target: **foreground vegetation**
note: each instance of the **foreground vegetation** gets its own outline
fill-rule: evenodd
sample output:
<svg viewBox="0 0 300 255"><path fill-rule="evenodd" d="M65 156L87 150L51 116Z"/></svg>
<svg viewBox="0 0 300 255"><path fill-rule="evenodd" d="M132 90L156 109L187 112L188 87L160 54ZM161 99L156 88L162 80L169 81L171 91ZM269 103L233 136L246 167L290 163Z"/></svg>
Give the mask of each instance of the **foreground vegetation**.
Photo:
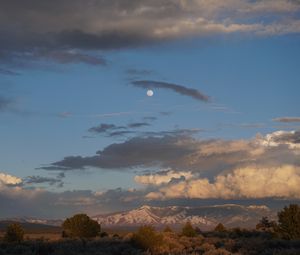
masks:
<svg viewBox="0 0 300 255"><path fill-rule="evenodd" d="M265 217L258 223L255 230L247 230L238 228L232 229L226 229L220 222L213 231L202 233L200 229L188 222L184 225L180 231L176 232L167 226L163 231L158 231L152 226L142 226L134 233L130 233L119 235L111 233L102 232L99 224L83 214L76 215L66 220L63 225L63 233L60 240L48 240L44 238L27 240L24 240L24 231L19 224L13 224L8 227L6 232L0 243L0 255L96 255L149 254L202 254L206 255L249 254L260 254L264 255L273 254L300 254L300 207L297 205L290 205L278 213L278 222L270 221Z"/></svg>

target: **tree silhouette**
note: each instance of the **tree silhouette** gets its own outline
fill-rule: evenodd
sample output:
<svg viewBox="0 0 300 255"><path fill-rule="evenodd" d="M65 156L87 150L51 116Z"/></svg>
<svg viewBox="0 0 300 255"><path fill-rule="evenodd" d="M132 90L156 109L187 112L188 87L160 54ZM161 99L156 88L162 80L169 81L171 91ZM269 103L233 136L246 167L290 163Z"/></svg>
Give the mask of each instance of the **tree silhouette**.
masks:
<svg viewBox="0 0 300 255"><path fill-rule="evenodd" d="M100 234L101 227L100 226L97 221L92 220L92 219L85 214L77 214L70 218L68 218L64 221L62 225L64 233L64 236L69 237L90 238L94 237Z"/></svg>
<svg viewBox="0 0 300 255"><path fill-rule="evenodd" d="M189 221L183 226L182 231L182 235L184 236L191 237L195 237L197 234L191 223Z"/></svg>
<svg viewBox="0 0 300 255"><path fill-rule="evenodd" d="M285 206L283 210L278 213L278 231L282 238L290 240L295 239L300 239L300 209L299 205L295 204L290 204L289 207Z"/></svg>
<svg viewBox="0 0 300 255"><path fill-rule="evenodd" d="M266 217L262 217L262 218L256 226L257 231L258 230L265 231L274 231L276 227L277 226L275 221L270 221L268 217L264 216Z"/></svg>
<svg viewBox="0 0 300 255"><path fill-rule="evenodd" d="M225 232L226 230L225 226L221 223L220 223L215 227L214 231L219 232Z"/></svg>
<svg viewBox="0 0 300 255"><path fill-rule="evenodd" d="M13 223L7 226L6 231L4 238L5 241L8 242L19 242L23 241L24 237L24 230L20 224L18 223Z"/></svg>

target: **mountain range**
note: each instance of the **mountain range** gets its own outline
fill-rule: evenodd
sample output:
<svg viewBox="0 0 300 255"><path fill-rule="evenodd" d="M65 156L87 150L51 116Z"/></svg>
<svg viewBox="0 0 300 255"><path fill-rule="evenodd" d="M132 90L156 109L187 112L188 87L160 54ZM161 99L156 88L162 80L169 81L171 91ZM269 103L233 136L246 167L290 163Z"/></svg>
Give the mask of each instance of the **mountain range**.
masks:
<svg viewBox="0 0 300 255"><path fill-rule="evenodd" d="M154 207L146 205L132 210L121 212L97 215L92 218L100 223L103 227L124 227L126 226L131 227L149 224L156 226L160 226L167 225L177 227L181 226L189 220L194 226L198 226L202 229L212 229L219 223L223 224L227 227L243 227L247 228L254 227L264 215L271 219L275 219L275 213L266 206L261 204L260 206L254 205L247 206L232 204L226 204L224 205L205 206L193 207L172 206L164 207Z"/></svg>
<svg viewBox="0 0 300 255"><path fill-rule="evenodd" d="M100 223L102 227L111 228L134 228L143 225L153 225L157 227L162 227L168 225L176 228L180 227L188 221L190 221L194 226L198 226L200 229L207 230L213 229L218 223L222 223L226 227L230 228L234 227L253 228L259 221L262 217L266 216L273 220L276 218L276 212L264 205L252 205L248 206L233 204L225 204L223 205L202 206L192 207L177 206L157 207L145 205L138 208L127 211L117 212L92 216L93 219ZM63 219L54 220L30 218L11 218L0 221L2 228L7 225L7 222L19 222L23 224L40 226L44 225L53 226L61 226Z"/></svg>

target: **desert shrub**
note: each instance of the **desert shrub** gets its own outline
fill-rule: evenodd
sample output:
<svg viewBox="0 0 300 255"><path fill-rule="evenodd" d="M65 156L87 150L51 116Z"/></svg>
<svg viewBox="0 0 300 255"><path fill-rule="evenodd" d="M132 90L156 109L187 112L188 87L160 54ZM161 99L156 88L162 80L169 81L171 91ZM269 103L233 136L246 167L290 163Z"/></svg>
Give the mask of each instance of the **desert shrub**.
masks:
<svg viewBox="0 0 300 255"><path fill-rule="evenodd" d="M24 237L24 230L20 224L18 223L13 223L7 226L9 227L6 228L6 232L4 237L4 241L9 242L19 242L23 241Z"/></svg>
<svg viewBox="0 0 300 255"><path fill-rule="evenodd" d="M215 227L214 231L219 232L225 232L226 230L226 229L222 223L220 223Z"/></svg>
<svg viewBox="0 0 300 255"><path fill-rule="evenodd" d="M163 231L164 232L173 232L173 230L168 226L166 226Z"/></svg>
<svg viewBox="0 0 300 255"><path fill-rule="evenodd" d="M277 225L275 221L271 221L267 218L269 217L262 217L262 218L256 226L256 230L263 231L273 232L276 229Z"/></svg>
<svg viewBox="0 0 300 255"><path fill-rule="evenodd" d="M102 238L109 236L107 232L101 232L100 235L101 239Z"/></svg>
<svg viewBox="0 0 300 255"><path fill-rule="evenodd" d="M92 219L85 214L77 214L70 218L68 218L63 222L62 226L65 233L65 236L70 237L88 238L95 237L100 233L101 228L97 221L92 220Z"/></svg>
<svg viewBox="0 0 300 255"><path fill-rule="evenodd" d="M153 226L150 226L146 225L141 227L140 227L137 232L133 235L132 239L133 243L144 250L148 250L152 252L153 252L159 248L163 243L163 237L160 233L156 232Z"/></svg>
<svg viewBox="0 0 300 255"><path fill-rule="evenodd" d="M191 223L188 221L189 222L185 222L187 223L183 226L181 234L184 236L191 237L195 237L197 234Z"/></svg>
<svg viewBox="0 0 300 255"><path fill-rule="evenodd" d="M295 204L292 204L288 206L290 207L285 206L283 210L278 213L278 228L275 230L278 231L282 238L290 240L295 239L300 239L300 209L299 205Z"/></svg>
<svg viewBox="0 0 300 255"><path fill-rule="evenodd" d="M215 249L209 250L202 254L205 255L229 255L233 253L231 253L226 250L222 248L218 248L220 249Z"/></svg>
<svg viewBox="0 0 300 255"><path fill-rule="evenodd" d="M186 247L178 241L179 237L176 233L172 232L163 232L163 244L164 252L170 254L177 254L181 252Z"/></svg>

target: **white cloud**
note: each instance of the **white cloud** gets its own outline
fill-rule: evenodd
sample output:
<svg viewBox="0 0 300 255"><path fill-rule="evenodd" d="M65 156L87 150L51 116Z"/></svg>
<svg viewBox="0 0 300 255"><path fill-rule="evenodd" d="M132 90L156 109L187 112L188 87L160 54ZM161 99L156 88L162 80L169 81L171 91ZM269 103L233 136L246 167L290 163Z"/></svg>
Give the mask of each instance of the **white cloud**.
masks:
<svg viewBox="0 0 300 255"><path fill-rule="evenodd" d="M5 185L15 185L20 184L22 183L22 179L15 176L14 176L7 174L4 173L0 173L0 186Z"/></svg>
<svg viewBox="0 0 300 255"><path fill-rule="evenodd" d="M209 182L209 180L205 178L194 179L183 181L179 183L168 185L162 188L160 188L158 192L150 192L145 198L152 199L187 198L198 198L202 199L215 198L227 199L248 198L262 198L269 197L292 198L300 198L300 167L296 167L291 165L286 165L279 167L268 167L250 166L236 169L231 172L224 175L219 175L215 177L214 182Z"/></svg>
<svg viewBox="0 0 300 255"><path fill-rule="evenodd" d="M159 173L144 175L135 176L134 179L137 183L139 183L149 185L159 185L168 183L176 178L177 180L183 178L186 180L188 180L193 177L193 174L191 172L187 172L170 170L168 171L164 171Z"/></svg>
<svg viewBox="0 0 300 255"><path fill-rule="evenodd" d="M277 147L281 145L286 145L291 149L300 149L300 132L298 131L277 131L270 134L265 135L267 136L262 136L257 138L257 142L261 145L265 147Z"/></svg>

